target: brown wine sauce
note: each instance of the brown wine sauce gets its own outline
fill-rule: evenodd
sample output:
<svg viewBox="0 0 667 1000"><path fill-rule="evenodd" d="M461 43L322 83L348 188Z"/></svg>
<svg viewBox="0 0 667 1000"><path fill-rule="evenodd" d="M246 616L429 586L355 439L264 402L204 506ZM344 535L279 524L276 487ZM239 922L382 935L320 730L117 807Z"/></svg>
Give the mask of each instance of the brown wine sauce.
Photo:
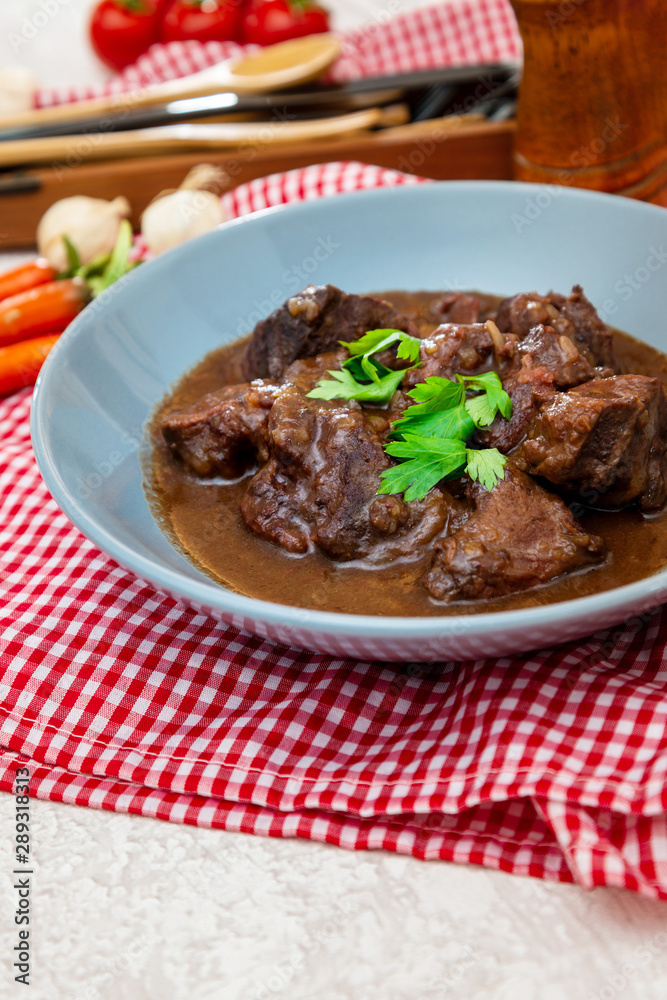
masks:
<svg viewBox="0 0 667 1000"><path fill-rule="evenodd" d="M145 490L154 517L175 546L213 580L238 593L277 603L325 611L390 616L432 616L507 610L560 602L608 590L651 575L667 564L667 515L664 510L647 517L634 507L615 512L590 510L576 513L587 532L604 537L609 553L606 561L529 591L491 600L442 604L432 599L418 581L426 568L423 559L380 568L335 562L317 552L295 557L252 533L244 524L239 506L248 484L248 476L234 483L196 479L170 454L159 430L160 417L189 405L204 394L242 380L239 368L246 339L217 349L183 375L157 409L150 424L152 459L145 471ZM667 387L667 356L620 331L613 332L617 357L623 371L659 377ZM429 308L443 293L389 291L377 294L417 320L422 336L435 329ZM501 299L484 295L486 304L496 304Z"/></svg>

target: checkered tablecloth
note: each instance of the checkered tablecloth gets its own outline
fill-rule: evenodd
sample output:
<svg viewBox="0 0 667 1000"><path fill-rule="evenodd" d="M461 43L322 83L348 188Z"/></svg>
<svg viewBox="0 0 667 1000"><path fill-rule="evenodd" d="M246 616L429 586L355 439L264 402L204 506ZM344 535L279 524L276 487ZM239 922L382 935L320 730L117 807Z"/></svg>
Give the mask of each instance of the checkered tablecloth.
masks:
<svg viewBox="0 0 667 1000"><path fill-rule="evenodd" d="M29 390L0 402L0 790L11 791L16 767L28 762L32 795L42 798L269 836L301 836L353 849L382 848L423 858L469 862L582 886L615 885L667 899L667 664L667 620L663 609L578 643L515 658L434 665L354 662L277 646L216 622L159 595L102 554L59 512L40 479L29 442ZM383 184L420 183L417 178L355 163L327 164L255 181L224 197L227 214L235 216L269 205ZM506 5L476 4L475 9L506 9ZM472 3L451 5L470 12Z"/></svg>

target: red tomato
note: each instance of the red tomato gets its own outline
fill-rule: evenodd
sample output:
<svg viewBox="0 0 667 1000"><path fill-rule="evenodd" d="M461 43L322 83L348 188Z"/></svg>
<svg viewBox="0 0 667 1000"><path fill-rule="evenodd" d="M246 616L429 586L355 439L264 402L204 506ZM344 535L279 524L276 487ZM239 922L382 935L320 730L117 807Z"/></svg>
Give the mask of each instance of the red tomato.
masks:
<svg viewBox="0 0 667 1000"><path fill-rule="evenodd" d="M244 11L241 38L244 43L253 43L261 45L268 45L311 34L329 31L329 16L326 10L310 0L251 0Z"/></svg>
<svg viewBox="0 0 667 1000"><path fill-rule="evenodd" d="M101 0L93 10L90 26L90 36L93 48L100 59L113 69L120 70L133 63L159 38L159 17L162 0Z"/></svg>
<svg viewBox="0 0 667 1000"><path fill-rule="evenodd" d="M173 0L166 10L161 27L161 40L165 42L187 39L195 39L203 42L210 41L238 41L240 36L241 8L242 0Z"/></svg>

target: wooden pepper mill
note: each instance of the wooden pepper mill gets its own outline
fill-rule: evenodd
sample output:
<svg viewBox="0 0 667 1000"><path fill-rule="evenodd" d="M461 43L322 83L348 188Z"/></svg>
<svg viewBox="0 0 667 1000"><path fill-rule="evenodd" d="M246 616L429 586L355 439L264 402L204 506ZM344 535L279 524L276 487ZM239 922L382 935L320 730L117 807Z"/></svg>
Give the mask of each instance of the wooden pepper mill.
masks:
<svg viewBox="0 0 667 1000"><path fill-rule="evenodd" d="M524 43L524 73L520 91L514 159L515 179L543 183L554 183L618 193L667 206L667 67L663 50L667 41L667 2L659 0L512 0Z"/></svg>

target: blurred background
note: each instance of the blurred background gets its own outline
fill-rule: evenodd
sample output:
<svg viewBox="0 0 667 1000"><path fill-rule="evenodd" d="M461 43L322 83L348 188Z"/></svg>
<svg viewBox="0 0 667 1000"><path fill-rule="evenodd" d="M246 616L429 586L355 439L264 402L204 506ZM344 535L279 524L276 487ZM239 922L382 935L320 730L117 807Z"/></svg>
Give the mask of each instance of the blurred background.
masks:
<svg viewBox="0 0 667 1000"><path fill-rule="evenodd" d="M112 73L95 57L88 40L87 29L91 11L99 0L2 0L0 7L0 68L21 65L32 70L45 87L104 82ZM329 9L334 29L348 30L382 14L387 5L380 0L372 4L365 0L328 0L323 5ZM417 7L429 6L432 0L391 0L391 10L393 14L406 12ZM44 26L35 28L42 22ZM27 35L35 35L28 40Z"/></svg>

